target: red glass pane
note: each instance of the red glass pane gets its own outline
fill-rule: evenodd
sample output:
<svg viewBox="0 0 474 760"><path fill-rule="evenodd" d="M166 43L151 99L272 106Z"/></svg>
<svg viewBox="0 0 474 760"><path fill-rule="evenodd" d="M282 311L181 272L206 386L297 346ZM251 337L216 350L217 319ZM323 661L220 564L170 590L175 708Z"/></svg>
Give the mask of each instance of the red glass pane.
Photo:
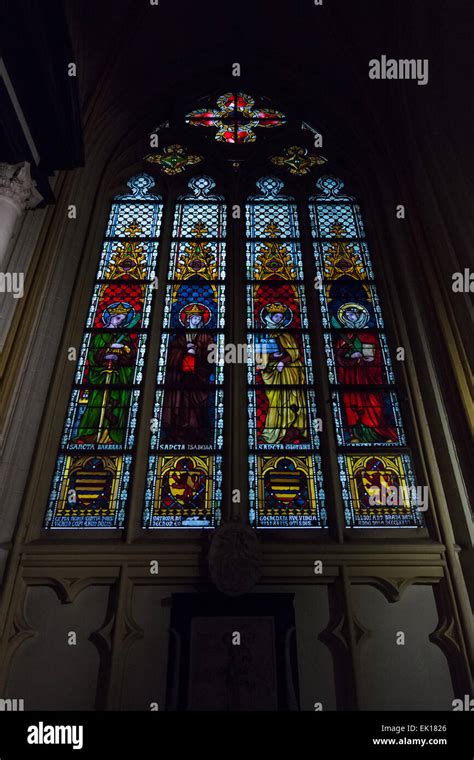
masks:
<svg viewBox="0 0 474 760"><path fill-rule="evenodd" d="M301 324L299 302L294 286L288 283L283 283L278 285L265 284L259 285L254 287L254 324L256 328L268 327L270 323L268 316L276 305L283 305L287 307L287 313L283 315L284 325L293 328L301 329Z"/></svg>
<svg viewBox="0 0 474 760"><path fill-rule="evenodd" d="M145 285L126 283L112 283L104 286L99 299L93 324L93 327L99 328L108 327L115 323L119 329L121 324L127 327L131 325L141 327Z"/></svg>
<svg viewBox="0 0 474 760"><path fill-rule="evenodd" d="M378 385L387 383L387 375L379 338L377 333L369 331L358 331L356 332L345 332L337 333L332 335L333 348L337 370L337 378L339 383L349 385L363 385L367 384Z"/></svg>
<svg viewBox="0 0 474 760"><path fill-rule="evenodd" d="M251 132L244 128L239 127L237 130L237 142L242 143L247 142L251 142L255 140L255 135Z"/></svg>

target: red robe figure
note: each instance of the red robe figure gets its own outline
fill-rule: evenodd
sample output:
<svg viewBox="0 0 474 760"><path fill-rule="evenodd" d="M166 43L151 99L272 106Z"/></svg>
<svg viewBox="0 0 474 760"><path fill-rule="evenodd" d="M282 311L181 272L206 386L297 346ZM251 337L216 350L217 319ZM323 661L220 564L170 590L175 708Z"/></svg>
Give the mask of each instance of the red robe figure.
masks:
<svg viewBox="0 0 474 760"><path fill-rule="evenodd" d="M181 317L183 324L188 329L184 332L175 334L169 344L166 376L165 381L166 386L162 419L163 419L162 443L198 444L212 444L212 431L210 402L210 386L214 372L214 365L209 360L209 346L215 342L212 335L201 330L205 325L205 318L209 319L209 310L201 304L190 304L182 310Z"/></svg>
<svg viewBox="0 0 474 760"><path fill-rule="evenodd" d="M342 391L342 401L350 437L348 442L396 442L398 438L393 418L390 397L383 391L362 391L354 389ZM344 332L336 339L335 350L338 380L341 385L349 386L356 385L380 385L386 382L382 355L379 340L376 334L367 332Z"/></svg>

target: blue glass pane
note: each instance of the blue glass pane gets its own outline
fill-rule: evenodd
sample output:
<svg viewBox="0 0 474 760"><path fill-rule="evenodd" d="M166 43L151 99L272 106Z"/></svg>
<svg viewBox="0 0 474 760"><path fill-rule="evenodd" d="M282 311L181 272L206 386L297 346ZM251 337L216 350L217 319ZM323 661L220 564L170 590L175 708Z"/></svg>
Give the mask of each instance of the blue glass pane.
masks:
<svg viewBox="0 0 474 760"><path fill-rule="evenodd" d="M161 207L155 203L132 203L123 203L113 204L106 233L106 237L129 237L133 232L135 237L145 238L158 236L161 222L161 215L162 211Z"/></svg>
<svg viewBox="0 0 474 760"><path fill-rule="evenodd" d="M353 205L341 204L329 204L321 203L316 206L311 206L310 210L313 232L314 236L320 238L333 238L337 236L334 228L341 226L343 236L351 238L354 237L364 237L364 231L358 207Z"/></svg>
<svg viewBox="0 0 474 760"><path fill-rule="evenodd" d="M182 283L174 283L167 286L163 325L165 328L184 327L195 329L213 329L217 327L224 328L224 286L211 283L203 285L201 280L196 283L189 280Z"/></svg>
<svg viewBox="0 0 474 760"><path fill-rule="evenodd" d="M299 236L298 223L296 212L296 206L293 204L266 202L248 204L247 229L247 234L249 238L267 239L276 236L287 238L296 238Z"/></svg>
<svg viewBox="0 0 474 760"><path fill-rule="evenodd" d="M214 192L215 182L209 177L203 175L191 178L188 184L190 191L187 195L181 196L175 210L173 225L173 238L193 237L198 239L211 237L222 238L226 233L226 207L221 196Z"/></svg>
<svg viewBox="0 0 474 760"><path fill-rule="evenodd" d="M383 328L383 321L377 295L374 286L366 283L362 284L352 280L346 281L341 279L335 282L325 284L319 292L322 311L322 322L324 328L360 329Z"/></svg>
<svg viewBox="0 0 474 760"><path fill-rule="evenodd" d="M178 238L188 238L192 237L207 238L221 238L225 236L226 228L225 208L222 204L210 203L197 203L179 204L174 220L173 227L173 237Z"/></svg>

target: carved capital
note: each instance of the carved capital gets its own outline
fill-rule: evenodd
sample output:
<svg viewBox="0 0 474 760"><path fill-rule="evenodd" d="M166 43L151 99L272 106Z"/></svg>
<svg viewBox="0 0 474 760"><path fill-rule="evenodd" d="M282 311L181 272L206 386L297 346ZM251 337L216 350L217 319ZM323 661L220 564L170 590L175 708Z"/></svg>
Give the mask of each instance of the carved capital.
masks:
<svg viewBox="0 0 474 760"><path fill-rule="evenodd" d="M42 201L42 197L36 187L36 183L32 180L30 172L30 164L26 161L13 165L5 163L0 163L0 198L6 198L15 205L21 214L27 209L33 209Z"/></svg>

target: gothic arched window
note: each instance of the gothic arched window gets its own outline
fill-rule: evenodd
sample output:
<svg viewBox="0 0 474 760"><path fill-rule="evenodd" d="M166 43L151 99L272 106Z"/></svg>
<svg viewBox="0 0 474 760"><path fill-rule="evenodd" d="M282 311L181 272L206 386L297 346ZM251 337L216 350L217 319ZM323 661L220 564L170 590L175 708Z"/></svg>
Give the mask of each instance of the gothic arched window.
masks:
<svg viewBox="0 0 474 760"><path fill-rule="evenodd" d="M300 145L282 143L286 133L294 140L295 131L284 114L244 93L227 93L189 112L183 120L191 149L178 143L172 126L161 125L161 150L145 157L157 174L139 173L128 182L131 191L113 202L79 358L46 516L46 528L122 528L126 519L137 434L149 439L147 466L140 468L145 502L140 507L142 528L214 528L230 511L226 504L236 485L225 481L225 458L240 457L241 475L248 484L247 520L256 528L325 528L335 524L335 500L343 505L346 528L419 527L414 470L403 427L395 381L370 255L358 204L343 192L343 182L318 170L327 160L309 151L315 130L298 125ZM246 308L247 342L244 351L235 350L233 362L246 362L247 388L227 382L235 369L228 367L224 330L230 336ZM239 394L239 415L248 418L248 430L228 428L223 414L230 387ZM155 379L152 419L140 419L139 410L145 373L152 373ZM160 252L162 279L157 281L157 261L163 202L152 190L161 172L168 195ZM159 343L157 368L145 362L150 341ZM324 407L331 404L334 426L329 432L322 422L330 419ZM160 322L149 322L154 297Z"/></svg>

